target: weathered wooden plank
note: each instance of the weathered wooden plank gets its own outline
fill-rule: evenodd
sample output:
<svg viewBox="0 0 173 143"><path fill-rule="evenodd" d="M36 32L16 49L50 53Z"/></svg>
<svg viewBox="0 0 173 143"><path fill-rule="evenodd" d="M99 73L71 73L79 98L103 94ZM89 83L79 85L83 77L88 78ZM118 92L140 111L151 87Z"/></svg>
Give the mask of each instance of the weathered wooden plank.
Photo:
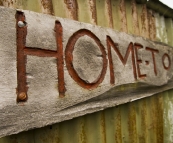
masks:
<svg viewBox="0 0 173 143"><path fill-rule="evenodd" d="M0 20L0 27L2 27L0 37L0 91L0 137L16 133L33 128L40 127L70 119L79 116L101 110L110 107L129 102L161 92L172 88L173 83L172 78L172 50L169 46L159 43L154 42L138 37L100 27L75 21L27 11L22 12L11 9L0 7L0 11L1 15ZM104 124L104 115L99 116L103 119L100 124ZM150 90L145 90L150 86ZM137 87L134 85L138 83Z"/></svg>

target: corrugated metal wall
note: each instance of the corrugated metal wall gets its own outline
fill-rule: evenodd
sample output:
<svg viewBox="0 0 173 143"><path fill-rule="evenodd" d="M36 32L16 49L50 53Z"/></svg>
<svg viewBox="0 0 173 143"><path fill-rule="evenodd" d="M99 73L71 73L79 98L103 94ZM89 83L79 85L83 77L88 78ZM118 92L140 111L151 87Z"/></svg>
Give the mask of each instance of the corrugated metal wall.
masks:
<svg viewBox="0 0 173 143"><path fill-rule="evenodd" d="M95 113L76 118L71 120L38 129L36 129L7 137L1 138L0 143L164 143L173 143L173 89L153 96L129 103L111 108ZM167 43L173 47L173 22L171 18L166 18L162 15L147 8L146 4L136 4L135 0L33 0L0 0L0 5L14 8L25 9L57 16L69 18L83 22L89 23L112 28L116 30L123 31L128 33L142 36L149 39ZM123 85L120 90L125 90Z"/></svg>

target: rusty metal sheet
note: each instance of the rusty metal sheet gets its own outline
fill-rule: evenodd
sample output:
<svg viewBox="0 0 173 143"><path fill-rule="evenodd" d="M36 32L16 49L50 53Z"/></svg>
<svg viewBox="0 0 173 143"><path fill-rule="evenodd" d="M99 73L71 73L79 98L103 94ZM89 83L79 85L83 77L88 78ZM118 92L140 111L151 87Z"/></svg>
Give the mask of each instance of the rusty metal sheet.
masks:
<svg viewBox="0 0 173 143"><path fill-rule="evenodd" d="M132 101L158 93L172 88L172 55L173 51L169 46L159 43L153 42L147 39L101 27L61 18L27 11L18 11L11 9L0 7L0 12L2 16L0 18L0 27L2 27L0 37L0 51L1 71L0 78L2 82L0 84L1 92L0 103L0 124L0 137L16 133L36 127L40 127L62 121L117 105ZM125 90L121 90L121 85L128 86ZM138 87L132 86L138 82ZM150 86L150 91L144 90Z"/></svg>

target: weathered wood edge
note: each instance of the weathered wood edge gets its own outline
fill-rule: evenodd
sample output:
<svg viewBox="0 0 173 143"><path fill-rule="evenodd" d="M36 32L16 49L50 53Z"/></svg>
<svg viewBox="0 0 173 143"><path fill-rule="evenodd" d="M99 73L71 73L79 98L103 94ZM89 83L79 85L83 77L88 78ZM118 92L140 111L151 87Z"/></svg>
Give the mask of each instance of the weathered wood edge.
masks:
<svg viewBox="0 0 173 143"><path fill-rule="evenodd" d="M37 113L37 117L36 117L38 120L27 122L27 124L25 124L25 129L20 126L21 125L14 124L10 124L7 126L1 126L0 129L1 132L0 137L7 136L12 134L16 134L20 132L25 131L36 128L44 127L44 126L53 124L68 120L88 114L92 113L112 107L131 102L144 98L148 97L161 92L172 89L173 85L173 80L171 80L168 84L163 86L150 88L150 90L146 90L148 86L144 85L143 86L143 87L139 89L134 91L136 85L125 85L123 86L129 87L129 90L124 93L123 91L115 92L117 90L115 89L111 89L115 91L107 91L113 94L113 95L107 98L107 93L102 94L101 97L97 97L84 102L67 108L68 109L63 109L62 111L54 112L54 114L49 115L49 113L46 114L48 114L47 118L43 118L39 119L39 111L37 110L33 111ZM22 126L22 124L24 125L25 116L21 115L27 112L32 116L32 110L31 112L29 108L21 113L20 113L18 117L7 114L5 116L4 123L6 119L14 118L13 119L19 118ZM0 112L8 113L12 112L14 107L7 106L2 110L1 108ZM121 87L116 87L119 88L123 88ZM35 124L36 122L37 126Z"/></svg>

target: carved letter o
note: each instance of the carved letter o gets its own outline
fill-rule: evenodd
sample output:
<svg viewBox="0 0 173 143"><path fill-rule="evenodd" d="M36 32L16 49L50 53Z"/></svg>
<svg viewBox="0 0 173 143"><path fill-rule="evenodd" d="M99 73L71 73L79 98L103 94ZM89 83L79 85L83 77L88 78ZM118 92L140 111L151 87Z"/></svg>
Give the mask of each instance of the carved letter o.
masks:
<svg viewBox="0 0 173 143"><path fill-rule="evenodd" d="M105 76L107 68L107 61L106 54L104 46L103 46L98 38L90 31L86 29L81 29L76 32L69 38L65 51L65 58L67 69L71 77L82 87L86 89L93 89L97 87L103 80ZM79 76L75 70L73 64L73 52L75 44L80 37L84 36L86 35L93 39L99 48L102 54L103 62L103 66L100 74L98 78L94 82L90 83L88 83L79 77Z"/></svg>
<svg viewBox="0 0 173 143"><path fill-rule="evenodd" d="M168 54L166 52L162 57L162 61L163 67L167 70L169 70L171 66L171 60ZM166 66L164 62L165 60L166 57L168 60L168 65Z"/></svg>

